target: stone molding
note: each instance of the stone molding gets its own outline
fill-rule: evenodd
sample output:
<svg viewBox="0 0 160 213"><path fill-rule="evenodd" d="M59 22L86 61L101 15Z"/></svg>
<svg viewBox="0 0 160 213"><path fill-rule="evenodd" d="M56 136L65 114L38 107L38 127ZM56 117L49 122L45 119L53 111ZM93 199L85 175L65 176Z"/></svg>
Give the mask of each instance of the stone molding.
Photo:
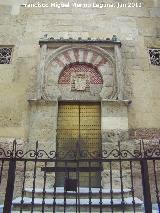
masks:
<svg viewBox="0 0 160 213"><path fill-rule="evenodd" d="M30 99L26 100L30 103L29 104L33 105L31 104L44 104L49 103L47 104L57 103L57 100L53 100L39 99Z"/></svg>
<svg viewBox="0 0 160 213"><path fill-rule="evenodd" d="M111 102L116 103L122 104L120 103L127 105L131 104L133 102L131 100L127 100L117 99L118 100L110 99L102 99L102 102L108 102L113 103Z"/></svg>
<svg viewBox="0 0 160 213"><path fill-rule="evenodd" d="M73 44L78 43L87 43L91 44L92 42L92 44L96 43L100 44L104 43L105 44L109 44L116 45L114 44L121 46L121 42L118 40L116 35L113 35L112 39L108 38L104 39L99 39L101 38L94 39L89 37L88 39L83 39L80 37L77 39L72 38L64 39L63 37L59 38L58 39L53 37L47 38L47 34L43 37L45 38L41 38L39 41L40 46L44 44L48 44L49 46L49 44L58 43L75 43Z"/></svg>

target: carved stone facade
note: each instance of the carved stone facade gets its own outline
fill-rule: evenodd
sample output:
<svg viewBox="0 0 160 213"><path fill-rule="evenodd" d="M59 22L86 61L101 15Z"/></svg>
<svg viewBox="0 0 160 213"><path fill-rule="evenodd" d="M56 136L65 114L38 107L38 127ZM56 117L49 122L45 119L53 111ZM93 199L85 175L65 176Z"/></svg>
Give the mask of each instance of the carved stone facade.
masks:
<svg viewBox="0 0 160 213"><path fill-rule="evenodd" d="M160 15L159 10L160 6L160 2L155 0L145 0L142 8L59 8L29 8L18 5L12 5L9 0L0 4L0 17L3 21L0 25L0 47L13 47L11 56L4 64L2 59L8 55L0 53L0 147L9 147L13 138L19 139L20 146L28 149L34 147L37 140L39 141L39 148L46 150L56 150L57 121L58 111L58 102L61 101L83 102L92 101L101 103L101 125L102 149L112 149L118 140L122 140L124 145L127 149L131 150L138 139L144 138L148 141L153 138L160 139L160 89L159 54L160 44L159 40L160 34ZM104 167L102 175L102 183L104 187L108 187L108 169ZM116 174L117 170L115 170L114 176L116 185ZM34 0L26 0L26 2L33 3ZM27 183L30 187L30 176ZM54 173L50 177L54 179ZM125 176L127 181L127 170ZM45 0L46 3L52 0ZM126 180L126 187L128 187Z"/></svg>
<svg viewBox="0 0 160 213"><path fill-rule="evenodd" d="M117 60L121 60L118 52L120 47L114 49L114 45L108 46L108 51L106 45L103 46L107 49L103 49L101 46L86 44L79 44L65 45L59 45L59 47L55 49L54 44L50 42L48 46L46 41L46 44L41 45L41 63L39 73L41 79L39 82L39 92L44 99L53 100L69 100L73 99L90 100L111 99L115 99L121 97L122 89L119 87L122 87L121 83L121 78L122 77L118 76L121 71L119 66ZM79 72L81 75L85 74L86 82L88 89L89 94L83 93L82 97L77 97L78 95L76 91L74 92L71 86L75 74ZM68 94L64 94L63 90L67 88L64 92ZM45 60L42 58L45 57ZM71 92L69 95L69 91ZM76 69L76 71L73 70Z"/></svg>
<svg viewBox="0 0 160 213"><path fill-rule="evenodd" d="M103 144L107 143L109 139L108 136L112 131L118 137L112 136L112 141L116 138L115 142L119 139L118 135L123 133L125 140L128 138L128 100L123 100L123 69L121 55L121 49L120 42L103 41L103 43L97 42L96 45L92 42L79 42L74 41L74 43L66 45L48 39L48 40L40 40L40 63L38 71L37 88L34 99L30 99L31 105L31 112L34 105L41 107L38 100L42 100L44 105L48 103L55 103L52 109L55 113L54 120L52 119L54 125L54 129L52 125L52 132L55 132L51 140L54 140L54 147L56 147L56 127L58 107L58 101L96 101L101 102L101 126L103 137ZM30 139L34 140L33 133L34 127L30 129ZM34 120L35 125L42 123L39 119L43 117L39 116L38 120ZM41 138L37 138L38 140L42 140ZM49 115L46 118L47 121Z"/></svg>
<svg viewBox="0 0 160 213"><path fill-rule="evenodd" d="M149 50L153 50L153 54L159 62L157 54L160 48L159 41L159 2L152 0L146 0L141 8L121 8L117 9L113 8L104 8L100 9L86 8L34 8L24 7L17 4L13 5L9 2L4 2L0 6L1 15L3 20L0 30L0 47L12 47L12 51L10 64L0 64L0 83L1 87L0 114L0 136L7 139L15 137L23 139L25 141L34 140L47 141L53 144L56 128L52 128L53 122L56 127L57 112L58 108L58 101L63 100L85 100L98 101L102 103L102 114L103 112L102 131L103 135L106 135L108 141L112 141L120 134L127 138L127 133L126 128L133 132L136 128L136 133L130 134L131 138L137 138L142 136L137 132L146 129L143 134L145 138L154 131L158 138L160 128L159 111L160 107L159 94L159 66L153 65L150 61ZM58 84L60 73L61 73L73 68L79 65L79 72L72 73L70 83L66 84ZM97 74L97 79L102 78L102 83L98 79L98 84L91 78ZM48 120L40 118L45 114ZM128 105L129 102L123 100L131 100L132 104ZM90 71L84 72L87 67ZM91 75L91 70L94 72L96 74ZM105 113L105 107L109 110ZM118 108L121 104L123 107ZM105 122L107 126L103 126ZM103 131L106 127L107 131Z"/></svg>
<svg viewBox="0 0 160 213"><path fill-rule="evenodd" d="M107 110L102 123L105 124L104 120L111 125L106 125L103 129L107 128L108 133L103 133L110 141L112 133L117 129L117 133L114 136L119 134L120 127L124 133L126 129L135 130L141 132L141 129L147 129L147 133L155 131L158 138L160 128L159 111L160 107L159 92L159 67L150 63L149 49L159 51L159 3L152 0L148 0L144 3L143 8L121 9L116 10L113 8L105 9L81 8L72 10L71 8L61 8L58 13L56 8L25 8L21 6L16 7L9 3L4 3L0 5L1 15L4 21L1 25L0 36L0 47L13 47L11 64L0 64L1 101L0 108L0 136L6 138L21 138L25 141L34 140L48 141L52 142L55 134L55 128L52 128L52 121L47 122L41 118L45 114L48 118L55 117L54 123L56 127L56 114L58 109L57 105L59 100L90 100L101 101L102 105L107 105ZM60 74L73 66L80 66L80 75L73 73L69 84L60 84L59 80ZM91 77L91 70L99 75L98 79L102 78L102 82L96 83ZM123 100L131 100L132 104L128 107L128 101ZM48 38L54 36L55 38L49 39L43 34L48 34ZM90 70L84 74L84 67ZM124 105L124 111L117 106ZM120 125L122 121L126 120L124 125ZM110 123L114 120L115 127ZM120 40L116 40L115 33ZM91 23L94 18L95 23ZM113 36L113 40L108 40ZM118 113L124 117L118 116ZM103 109L101 113L105 113ZM114 111L122 111L117 113Z"/></svg>

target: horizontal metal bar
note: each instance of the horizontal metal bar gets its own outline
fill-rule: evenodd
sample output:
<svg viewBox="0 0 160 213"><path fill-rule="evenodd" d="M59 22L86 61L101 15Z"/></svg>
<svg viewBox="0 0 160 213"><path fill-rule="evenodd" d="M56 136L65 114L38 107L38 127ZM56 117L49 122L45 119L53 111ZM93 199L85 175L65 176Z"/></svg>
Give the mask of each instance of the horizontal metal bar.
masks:
<svg viewBox="0 0 160 213"><path fill-rule="evenodd" d="M42 166L41 171L50 172L89 172L87 171L94 172L103 171L103 169L99 167L90 167L92 168L86 167L43 167Z"/></svg>
<svg viewBox="0 0 160 213"><path fill-rule="evenodd" d="M111 162L118 161L116 162L121 161L129 161L127 162L134 161L139 161L139 162L143 160L144 159L146 159L148 161L156 160L160 160L160 157L144 158L146 157L142 158L144 157L140 158L110 158L112 159L105 158L107 159L103 158L99 158L87 159L67 159L63 158L59 159L53 158L45 158L41 159L31 158L0 158L0 161L10 161L14 159L14 160L22 162L20 161L33 161L33 163L36 159L37 162L46 162L44 161L53 162L66 162L64 161L71 162L77 162L75 161L84 162L109 162L113 161Z"/></svg>

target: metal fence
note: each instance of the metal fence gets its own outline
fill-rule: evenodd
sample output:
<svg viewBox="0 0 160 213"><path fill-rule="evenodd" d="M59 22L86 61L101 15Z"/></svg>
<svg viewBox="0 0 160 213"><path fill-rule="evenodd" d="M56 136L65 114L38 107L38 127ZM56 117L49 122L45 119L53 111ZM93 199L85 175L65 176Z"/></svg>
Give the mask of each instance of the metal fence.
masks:
<svg viewBox="0 0 160 213"><path fill-rule="evenodd" d="M18 149L16 141L13 142L13 146L11 150L0 149L0 204L3 210L3 213L18 212L80 212L141 212L151 213L155 204L156 212L160 212L160 145L156 144L152 146L148 146L141 140L138 147L132 151L122 148L120 141L115 148L109 151L105 150L99 155L96 153L90 153L85 150L80 150L77 152L71 150L65 153L58 154L54 151L47 152L38 148L38 141L34 150L25 151Z"/></svg>

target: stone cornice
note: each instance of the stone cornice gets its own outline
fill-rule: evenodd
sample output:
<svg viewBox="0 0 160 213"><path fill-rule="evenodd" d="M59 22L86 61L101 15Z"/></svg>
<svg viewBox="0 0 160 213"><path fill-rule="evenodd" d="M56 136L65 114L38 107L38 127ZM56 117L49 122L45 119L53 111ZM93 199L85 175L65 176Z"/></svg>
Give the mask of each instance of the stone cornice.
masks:
<svg viewBox="0 0 160 213"><path fill-rule="evenodd" d="M80 37L77 39L70 38L66 39L62 38L62 37L58 39L52 37L48 38L46 37L48 36L45 36L39 40L39 45L42 46L43 44L54 43L62 43L66 44L71 43L77 44L75 43L82 44L108 44L117 45L121 46L121 43L117 38L115 35L111 38L113 39L108 38L104 39L96 38L98 39L87 38L89 39L83 39Z"/></svg>

